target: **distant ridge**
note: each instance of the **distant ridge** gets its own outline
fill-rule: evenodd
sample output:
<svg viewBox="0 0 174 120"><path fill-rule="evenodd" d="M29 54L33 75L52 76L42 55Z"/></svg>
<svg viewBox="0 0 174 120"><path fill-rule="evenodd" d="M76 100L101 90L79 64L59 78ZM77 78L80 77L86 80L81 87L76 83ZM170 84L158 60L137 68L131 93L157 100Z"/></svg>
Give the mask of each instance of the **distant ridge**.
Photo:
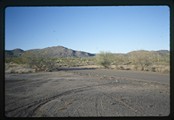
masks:
<svg viewBox="0 0 174 120"><path fill-rule="evenodd" d="M6 57L10 57L25 56L27 54L33 54L38 57L46 57L50 58L65 57L88 57L95 56L95 54L90 53L82 51L78 51L74 50L61 46L52 46L54 47L49 47L41 49L33 49L25 51L21 49L7 50L5 51L5 55Z"/></svg>
<svg viewBox="0 0 174 120"><path fill-rule="evenodd" d="M157 50L159 51L155 51L159 53L165 53L163 54L168 53L170 52L167 50Z"/></svg>
<svg viewBox="0 0 174 120"><path fill-rule="evenodd" d="M160 50L154 51L142 50L138 50L136 51L132 51L126 54L131 55L133 55L138 54L136 55L145 53L148 54L152 54L165 55L169 55L170 52L167 50Z"/></svg>
<svg viewBox="0 0 174 120"><path fill-rule="evenodd" d="M21 56L24 52L24 50L17 48L18 49L10 50L6 50L5 52L5 56L8 57L16 57Z"/></svg>
<svg viewBox="0 0 174 120"><path fill-rule="evenodd" d="M56 58L59 57L89 57L97 55L95 54L94 54L82 51L79 51L67 48L63 46L52 46L54 47L49 47L41 49L33 49L24 51L24 50L18 48L13 50L5 50L5 57L14 57L25 56L29 54L34 55L38 57ZM127 56L132 55L130 56L145 54L152 55L156 55L165 56L170 54L171 53L167 50L147 51L149 50L135 50L137 51L132 51L125 54L123 53L117 54L119 53L113 53L116 55L129 55Z"/></svg>

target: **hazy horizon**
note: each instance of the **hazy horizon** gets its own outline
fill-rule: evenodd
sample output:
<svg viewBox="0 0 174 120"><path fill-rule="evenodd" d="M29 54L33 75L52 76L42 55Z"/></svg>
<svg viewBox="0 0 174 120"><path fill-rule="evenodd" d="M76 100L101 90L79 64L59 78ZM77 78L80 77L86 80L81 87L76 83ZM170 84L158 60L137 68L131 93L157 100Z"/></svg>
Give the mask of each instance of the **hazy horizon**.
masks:
<svg viewBox="0 0 174 120"><path fill-rule="evenodd" d="M7 7L5 13L5 50L12 50L18 48L25 50L36 49L40 49L48 47L57 46L63 46L74 50L83 51L91 53L98 53L101 51L108 51L114 53L127 53L131 51L140 50L156 51L159 50L170 50L169 13L169 8L165 6L112 6L101 6L97 7Z"/></svg>

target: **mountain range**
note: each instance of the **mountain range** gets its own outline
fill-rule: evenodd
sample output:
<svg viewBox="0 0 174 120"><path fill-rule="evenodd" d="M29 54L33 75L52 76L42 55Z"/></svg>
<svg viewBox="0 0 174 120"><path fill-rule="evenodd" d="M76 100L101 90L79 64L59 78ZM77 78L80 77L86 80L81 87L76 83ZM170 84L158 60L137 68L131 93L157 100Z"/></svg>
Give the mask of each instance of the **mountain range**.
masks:
<svg viewBox="0 0 174 120"><path fill-rule="evenodd" d="M55 58L60 57L91 57L97 55L95 54L82 51L79 51L71 49L61 46L52 46L54 47L49 47L41 49L33 49L24 51L24 50L18 48L13 50L5 50L5 56L6 58L13 57L25 56L29 54L36 55L34 56L41 57ZM146 53L145 54L149 53L148 54L150 55L153 54L162 56L169 55L170 52L167 50L150 51L144 50L139 50L135 51L132 51L126 54L121 54L124 55L138 55Z"/></svg>
<svg viewBox="0 0 174 120"><path fill-rule="evenodd" d="M82 51L73 50L62 46L52 46L54 47L49 47L41 49L33 49L24 51L24 50L18 48L13 50L5 50L5 57L15 57L24 56L28 54L37 55L35 56L42 57L54 58L61 57L88 57L95 56L95 54L90 53Z"/></svg>

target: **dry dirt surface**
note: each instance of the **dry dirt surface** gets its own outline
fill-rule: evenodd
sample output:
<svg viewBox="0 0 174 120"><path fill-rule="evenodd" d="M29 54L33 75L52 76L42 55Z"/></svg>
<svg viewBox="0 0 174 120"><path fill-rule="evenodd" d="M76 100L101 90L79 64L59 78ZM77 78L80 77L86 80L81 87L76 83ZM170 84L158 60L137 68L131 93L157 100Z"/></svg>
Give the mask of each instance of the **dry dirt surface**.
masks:
<svg viewBox="0 0 174 120"><path fill-rule="evenodd" d="M118 116L168 116L170 113L170 86L169 82L170 80L169 75L165 74L146 72L122 71L115 70L95 69L69 69L53 72L46 72L23 74L5 74L5 115L8 117L72 117L87 117L94 116L92 117L101 116L109 117Z"/></svg>

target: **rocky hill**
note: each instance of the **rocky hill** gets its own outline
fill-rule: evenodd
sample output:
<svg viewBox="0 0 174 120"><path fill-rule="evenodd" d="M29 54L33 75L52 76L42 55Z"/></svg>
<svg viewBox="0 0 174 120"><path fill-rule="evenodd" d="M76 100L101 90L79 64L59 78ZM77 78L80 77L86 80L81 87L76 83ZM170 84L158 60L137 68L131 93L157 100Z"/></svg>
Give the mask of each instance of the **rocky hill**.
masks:
<svg viewBox="0 0 174 120"><path fill-rule="evenodd" d="M5 57L16 57L21 56L24 52L24 50L17 48L18 49L10 50L6 50L5 53Z"/></svg>
<svg viewBox="0 0 174 120"><path fill-rule="evenodd" d="M59 46L55 46L53 47L49 47L41 49L33 49L25 51L20 49L8 50L5 51L5 57L14 57L23 56L30 55L34 55L38 57L46 57L50 58L65 57L86 57L95 56L95 54L93 54L81 51L78 51L66 48L67 47Z"/></svg>

